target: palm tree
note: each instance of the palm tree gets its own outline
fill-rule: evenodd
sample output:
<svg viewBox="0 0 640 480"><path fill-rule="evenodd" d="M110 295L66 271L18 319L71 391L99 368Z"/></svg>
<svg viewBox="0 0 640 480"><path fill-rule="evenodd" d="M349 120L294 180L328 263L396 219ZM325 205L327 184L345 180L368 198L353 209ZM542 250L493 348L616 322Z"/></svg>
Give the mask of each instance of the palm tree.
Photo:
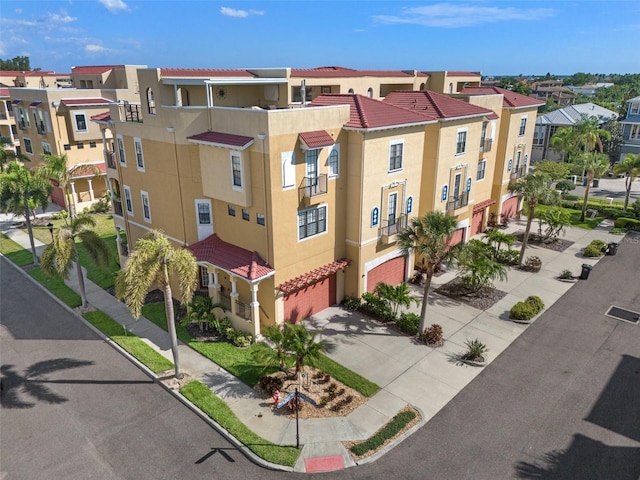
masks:
<svg viewBox="0 0 640 480"><path fill-rule="evenodd" d="M8 164L6 171L0 174L0 210L23 214L25 218L32 251L34 265L38 265L38 259L35 246L30 216L31 210L30 203L40 206L44 211L48 204L48 199L52 189L50 183L45 179L36 174L33 174L28 170L16 162L12 162Z"/></svg>
<svg viewBox="0 0 640 480"><path fill-rule="evenodd" d="M420 299L417 299L410 294L409 286L404 281L395 287L382 282L380 282L376 287L375 291L378 296L388 301L392 305L394 318L397 318L398 311L400 306L407 308L414 302L418 303Z"/></svg>
<svg viewBox="0 0 640 480"><path fill-rule="evenodd" d="M148 290L154 283L160 285L163 291L168 333L169 333L174 361L176 378L181 378L178 354L178 350L172 291L170 281L171 275L175 274L178 280L181 293L181 304L186 305L190 302L197 284L198 276L198 268L195 258L188 250L180 248L174 248L166 237L158 230L153 230L137 241L134 249L130 254L126 266L121 270L116 278L116 297L124 300L127 306L135 318L140 318L143 303Z"/></svg>
<svg viewBox="0 0 640 480"><path fill-rule="evenodd" d="M5 148L11 145L7 137L0 137L0 173L4 171L7 165L11 162L21 162L23 163L31 160L23 154Z"/></svg>
<svg viewBox="0 0 640 480"><path fill-rule="evenodd" d="M291 356L287 349L286 343L285 328L276 325L272 325L263 332L265 338L269 340L269 348L266 347L254 350L253 357L259 362L264 363L265 367L278 366L281 371L285 371L290 360Z"/></svg>
<svg viewBox="0 0 640 480"><path fill-rule="evenodd" d="M419 333L425 332L426 324L427 308L430 285L436 268L442 263L452 260L458 249L450 247L449 242L457 226L456 218L440 212L434 211L426 214L422 217L412 219L409 225L398 234L398 243L405 255L411 252L415 252L417 256L424 260L425 279L419 327Z"/></svg>
<svg viewBox="0 0 640 480"><path fill-rule="evenodd" d="M513 183L509 185L509 191L515 194L526 203L527 213L527 222L523 238L519 259L519 263L522 264L528 241L532 223L535 216L535 209L541 201L549 200L552 196L552 192L547 186L548 182L548 178L545 174L537 173L532 173L518 179Z"/></svg>
<svg viewBox="0 0 640 480"><path fill-rule="evenodd" d="M587 115L583 115L582 119L573 127L574 131L576 146L580 147L587 153L597 150L603 153L603 145L602 140L610 140L611 136L610 132L599 127L598 118L596 117L588 117Z"/></svg>
<svg viewBox="0 0 640 480"><path fill-rule="evenodd" d="M584 221L587 207L588 199L591 183L595 177L599 177L605 173L610 167L609 157L605 154L592 152L593 153L586 153L577 158L575 162L577 169L581 169L586 175L586 185L580 221Z"/></svg>
<svg viewBox="0 0 640 480"><path fill-rule="evenodd" d="M622 161L614 166L613 170L613 174L617 176L624 174L626 178L625 179L626 197L625 195L624 210L626 211L628 207L632 184L636 176L640 176L640 154L636 155L629 153Z"/></svg>
<svg viewBox="0 0 640 480"><path fill-rule="evenodd" d="M559 128L550 139L550 145L553 150L561 154L561 159L564 164L565 159L570 160L576 149L575 132L573 128Z"/></svg>
<svg viewBox="0 0 640 480"><path fill-rule="evenodd" d="M301 384L301 374L303 369L306 364L315 365L319 359L322 352L326 351L326 344L322 341L316 341L317 332L312 332L308 330L301 324L286 324L284 329L285 343L285 347L293 356L295 364L295 371Z"/></svg>
<svg viewBox="0 0 640 480"><path fill-rule="evenodd" d="M511 247L515 241L515 236L512 234L508 234L503 232L497 228L493 228L484 234L484 238L487 242L488 245L495 245L495 249L494 258L498 257L502 244L506 245L507 247Z"/></svg>
<svg viewBox="0 0 640 480"><path fill-rule="evenodd" d="M42 254L41 267L45 274L52 276L57 273L67 279L73 262L75 265L83 308L88 305L86 294L84 278L80 261L80 257L76 242L76 238L81 241L90 258L96 265L105 266L109 264L110 258L110 252L106 242L92 230L96 225L95 219L88 215L80 215L71 219L71 223L61 228L53 239L52 243L46 247Z"/></svg>
<svg viewBox="0 0 640 480"><path fill-rule="evenodd" d="M458 264L463 285L472 293L477 293L484 287L490 286L493 280L507 280L507 272L505 266L495 260L491 254L489 246L480 240L472 240L462 248L458 258Z"/></svg>

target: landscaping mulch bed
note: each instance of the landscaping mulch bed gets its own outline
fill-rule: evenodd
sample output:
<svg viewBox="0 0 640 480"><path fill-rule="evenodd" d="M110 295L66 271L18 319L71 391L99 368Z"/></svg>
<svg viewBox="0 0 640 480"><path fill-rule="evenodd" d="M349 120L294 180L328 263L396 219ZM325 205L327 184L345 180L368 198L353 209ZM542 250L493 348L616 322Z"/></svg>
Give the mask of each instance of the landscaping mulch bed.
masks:
<svg viewBox="0 0 640 480"><path fill-rule="evenodd" d="M455 278L434 290L440 294L459 301L469 306L485 311L507 295L507 293L492 287L485 287L476 293L471 293L463 286L460 278Z"/></svg>
<svg viewBox="0 0 640 480"><path fill-rule="evenodd" d="M528 245L536 246L558 252L562 252L574 244L574 242L559 238L558 238L551 242L545 242L541 241L539 237L535 234L529 234ZM524 236L524 232L519 232L514 235L518 241L518 242L522 243Z"/></svg>

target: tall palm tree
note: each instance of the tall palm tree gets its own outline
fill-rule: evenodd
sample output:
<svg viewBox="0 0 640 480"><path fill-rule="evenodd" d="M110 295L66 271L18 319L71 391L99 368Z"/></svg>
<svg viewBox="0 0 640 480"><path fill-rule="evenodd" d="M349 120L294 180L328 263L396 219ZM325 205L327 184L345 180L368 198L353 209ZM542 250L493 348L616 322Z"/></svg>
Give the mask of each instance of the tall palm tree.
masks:
<svg viewBox="0 0 640 480"><path fill-rule="evenodd" d="M522 263L527 246L532 223L535 216L535 210L539 203L552 199L552 193L548 186L548 178L545 174L539 173L532 173L518 179L508 187L510 192L515 194L526 203L527 213L527 222L523 238L519 259L520 265Z"/></svg>
<svg viewBox="0 0 640 480"><path fill-rule="evenodd" d="M627 211L633 180L640 175L640 154L636 155L629 153L622 161L614 166L613 171L614 176L625 174L625 185L626 193L624 205L624 210Z"/></svg>
<svg viewBox="0 0 640 480"><path fill-rule="evenodd" d="M452 260L458 249L450 247L449 242L457 226L456 218L440 212L434 211L426 214L422 217L412 219L407 227L398 234L398 243L405 255L411 252L415 252L416 256L424 260L425 270L425 279L419 327L419 333L423 333L426 327L427 306L430 286L436 267L442 263Z"/></svg>
<svg viewBox="0 0 640 480"><path fill-rule="evenodd" d="M45 274L52 276L57 273L67 279L72 265L75 264L81 298L83 308L88 305L85 286L84 276L81 265L79 252L76 243L76 238L81 241L90 258L96 265L105 266L109 264L110 256L109 248L106 242L92 230L96 225L95 219L88 215L80 215L71 219L71 223L61 228L53 239L52 243L44 249L41 260L41 268Z"/></svg>
<svg viewBox="0 0 640 480"><path fill-rule="evenodd" d="M3 172L10 162L19 162L23 163L31 160L29 158L22 154L6 148L11 145L7 137L0 137L0 173Z"/></svg>
<svg viewBox="0 0 640 480"><path fill-rule="evenodd" d="M33 264L37 265L38 261L33 234L32 226L30 217L31 209L30 203L40 206L44 211L48 204L48 199L52 189L50 183L45 179L31 172L16 162L12 162L8 164L6 171L0 174L0 210L23 214L26 222L33 258Z"/></svg>
<svg viewBox="0 0 640 480"><path fill-rule="evenodd" d="M602 140L610 140L611 136L610 132L600 128L597 117L590 117L586 115L583 115L581 120L573 127L575 136L576 145L588 153L596 150L603 153L603 145Z"/></svg>
<svg viewBox="0 0 640 480"><path fill-rule="evenodd" d="M150 287L154 284L160 285L163 291L168 333L169 333L174 361L176 378L181 378L178 354L178 350L172 290L170 282L172 274L178 279L181 296L181 303L186 306L191 300L198 281L198 268L195 258L188 250L180 248L174 248L166 237L158 230L153 230L137 241L134 250L130 253L127 264L119 273L116 279L116 297L124 300L127 306L135 318L140 317L145 297Z"/></svg>
<svg viewBox="0 0 640 480"><path fill-rule="evenodd" d="M577 158L575 162L576 168L582 170L586 176L586 186L580 220L584 222L587 206L589 193L592 182L594 178L602 176L610 167L609 157L605 154L593 152L589 153L585 153Z"/></svg>

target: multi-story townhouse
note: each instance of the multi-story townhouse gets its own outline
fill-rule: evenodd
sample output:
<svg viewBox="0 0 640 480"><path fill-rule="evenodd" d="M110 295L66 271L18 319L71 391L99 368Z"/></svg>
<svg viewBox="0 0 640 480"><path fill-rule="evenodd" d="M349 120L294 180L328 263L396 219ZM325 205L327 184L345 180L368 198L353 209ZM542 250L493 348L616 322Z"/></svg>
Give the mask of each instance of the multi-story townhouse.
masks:
<svg viewBox="0 0 640 480"><path fill-rule="evenodd" d="M438 71L434 72L425 72L428 77L425 90L446 94L451 94L460 93L465 87L480 87L482 77L480 72L454 71Z"/></svg>
<svg viewBox="0 0 640 480"><path fill-rule="evenodd" d="M62 74L49 71L0 71L0 83L2 86L13 87L40 88L61 88L70 86L70 76L67 72Z"/></svg>
<svg viewBox="0 0 640 480"><path fill-rule="evenodd" d="M20 145L17 133L17 128L13 112L13 107L10 96L9 89L6 87L0 87L0 138L2 146L5 150L10 150L15 153L17 148Z"/></svg>
<svg viewBox="0 0 640 480"><path fill-rule="evenodd" d="M637 155L640 154L640 96L627 100L628 106L627 114L624 121L619 122L623 125L622 142L620 152L620 161L629 153Z"/></svg>
<svg viewBox="0 0 640 480"><path fill-rule="evenodd" d="M298 321L350 295L357 296L372 290L378 282L399 283L412 272L414 259L403 256L395 238L409 218L437 208L460 218L456 241L461 241L483 229L492 200L496 171L503 167L497 146L502 129L504 94L469 96L468 103L430 92L412 91L425 86L428 78L413 72L369 72L361 79L351 70L330 67L308 70L280 69L224 70L138 69L139 103L118 103L92 118L104 133L108 183L111 191L118 237L129 246L151 229L161 229L175 244L191 249L201 267L201 289L227 306L235 327L258 335L265 326L286 321ZM412 107L414 99L422 108Z"/></svg>
<svg viewBox="0 0 640 480"><path fill-rule="evenodd" d="M21 87L9 88L12 109L17 127L20 152L30 159L27 168L35 168L41 163L43 155L67 155L67 167L72 176L70 184L72 208L76 211L80 211L105 195L107 191L104 175L106 170L102 146L108 139L102 137L102 133L98 125L90 121L91 116L104 112L109 103L137 99L138 95L135 89L136 66L109 67L78 67L73 70L83 72L84 68L101 71L103 76L120 77L126 80L120 83L123 88L116 88L116 81L104 88L39 88ZM66 206L66 197L60 188L54 188L51 200L62 206Z"/></svg>
<svg viewBox="0 0 640 480"><path fill-rule="evenodd" d="M466 87L461 92L461 98L480 106L486 106L493 105L497 98L501 104L501 109L497 112L500 118L496 149L496 164L494 172L492 193L491 198L497 202L491 206L491 212L496 215L500 215L503 219L507 219L515 215L520 209L518 197L509 192L508 187L511 182L528 173L533 142L534 128L538 107L545 104L539 100L498 87Z"/></svg>

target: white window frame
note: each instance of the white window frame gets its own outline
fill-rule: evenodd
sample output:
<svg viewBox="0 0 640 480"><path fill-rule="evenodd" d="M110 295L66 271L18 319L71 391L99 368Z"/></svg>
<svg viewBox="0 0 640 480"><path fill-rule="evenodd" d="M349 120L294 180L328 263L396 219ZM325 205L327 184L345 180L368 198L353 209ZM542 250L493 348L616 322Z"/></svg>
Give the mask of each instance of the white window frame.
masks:
<svg viewBox="0 0 640 480"><path fill-rule="evenodd" d="M198 199L195 201L196 221L198 226L207 225L212 225L212 217L211 200ZM205 223L201 221L200 212L200 205L206 205L208 212L209 218L209 222Z"/></svg>
<svg viewBox="0 0 640 480"><path fill-rule="evenodd" d="M457 156L461 156L466 154L466 148L468 140L468 128L458 128L456 134L456 140L455 155ZM458 152L458 146L461 142L459 140L461 134L464 134L464 139L462 143L462 150Z"/></svg>
<svg viewBox="0 0 640 480"><path fill-rule="evenodd" d="M88 125L87 116L85 112L83 111L76 111L72 112L73 117L73 121L76 133L77 132L88 132L89 128ZM83 115L84 119L85 127L84 129L80 129L78 123L78 117Z"/></svg>
<svg viewBox="0 0 640 480"><path fill-rule="evenodd" d="M120 165L126 167L126 152L125 147L124 140L122 135L118 134L116 137L116 145L118 150L118 154L119 160Z"/></svg>
<svg viewBox="0 0 640 480"><path fill-rule="evenodd" d="M295 151L287 151L281 153L282 175L282 186L284 190L295 188L296 181L295 162Z"/></svg>
<svg viewBox="0 0 640 480"><path fill-rule="evenodd" d="M141 197L142 211L144 221L148 223L151 223L151 218L150 205L149 196L148 192L140 190Z"/></svg>
<svg viewBox="0 0 640 480"><path fill-rule="evenodd" d="M131 194L131 190L129 186L124 185L123 188L123 194L125 206L125 210L127 214L133 216L134 214L133 203Z"/></svg>
<svg viewBox="0 0 640 480"><path fill-rule="evenodd" d="M25 153L30 154L28 155L33 155L33 143L31 139L26 137L23 137L25 149ZM27 146L28 144L28 148Z"/></svg>
<svg viewBox="0 0 640 480"><path fill-rule="evenodd" d="M242 157L241 152L232 150L229 157L231 173L231 181L232 189L238 191L243 191L244 187L244 177L243 172ZM236 179L234 175L234 158L238 158L239 172L239 179L240 185L236 185Z"/></svg>
<svg viewBox="0 0 640 480"><path fill-rule="evenodd" d="M635 115L640 114L640 103L631 102L629 108L629 114L631 115Z"/></svg>
<svg viewBox="0 0 640 480"><path fill-rule="evenodd" d="M311 208L297 211L297 220L296 224L297 234L298 241L304 241L308 239L317 237L318 235L322 235L327 233L328 229L328 208L326 204L322 204ZM309 211L318 211L318 216L316 222L316 226L320 225L320 219L319 215L320 211L324 211L324 229L322 230L317 229L315 233L309 235L309 233L303 237L300 236L300 218L303 213L305 216L305 231L307 226L310 224L306 222L306 216Z"/></svg>
<svg viewBox="0 0 640 480"><path fill-rule="evenodd" d="M640 140L640 124L631 124L630 127L629 136L629 140Z"/></svg>
<svg viewBox="0 0 640 480"><path fill-rule="evenodd" d="M387 165L388 167L388 173L393 173L398 172L403 170L405 151L404 146L405 142L404 138L402 139L398 139L390 141L389 145L388 154L388 161ZM393 148L398 145L401 145L400 166L396 168L392 168L392 152ZM393 157L395 158L398 156L396 155Z"/></svg>
<svg viewBox="0 0 640 480"><path fill-rule="evenodd" d="M50 144L46 142L42 142L42 147L44 156L45 155L51 155L52 153L51 146Z"/></svg>
<svg viewBox="0 0 640 480"><path fill-rule="evenodd" d="M486 177L486 170L487 160L483 159L478 162L478 166L476 174L476 181L481 181L485 179ZM480 172L482 172L482 177L479 176ZM483 167L481 170L481 165L483 165Z"/></svg>
<svg viewBox="0 0 640 480"><path fill-rule="evenodd" d="M339 178L340 168L340 148L339 144L335 144L329 151L327 159L328 177L331 178ZM335 154L335 168L332 168L332 155Z"/></svg>
<svg viewBox="0 0 640 480"><path fill-rule="evenodd" d="M142 142L140 138L134 137L133 142L134 140L134 151L136 159L136 164L138 171L144 172L145 170L144 156L143 153ZM139 147L139 152L138 150Z"/></svg>
<svg viewBox="0 0 640 480"><path fill-rule="evenodd" d="M523 136L526 134L527 120L527 116L521 116L520 121L519 132L518 136Z"/></svg>

